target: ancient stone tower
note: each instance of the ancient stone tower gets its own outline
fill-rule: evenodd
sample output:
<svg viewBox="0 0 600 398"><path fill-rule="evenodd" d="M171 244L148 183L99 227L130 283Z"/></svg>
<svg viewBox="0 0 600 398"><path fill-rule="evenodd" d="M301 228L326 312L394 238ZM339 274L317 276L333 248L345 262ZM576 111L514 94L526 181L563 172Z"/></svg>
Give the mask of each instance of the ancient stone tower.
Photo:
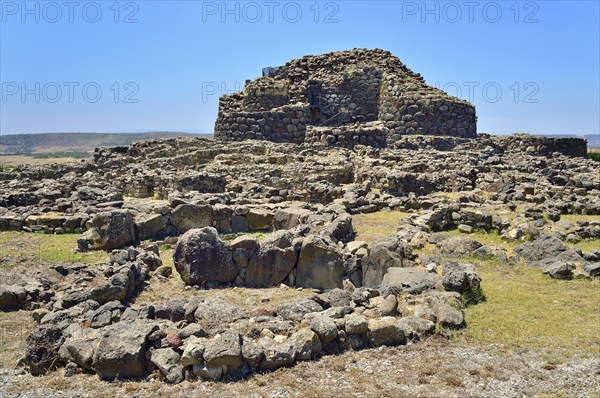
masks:
<svg viewBox="0 0 600 398"><path fill-rule="evenodd" d="M218 115L215 127L215 138L222 140L262 139L277 142L326 142L332 146L352 147L356 144L383 147L405 135L417 134L468 137L476 137L476 115L474 106L468 102L451 96L436 88L426 85L422 77L409 69L396 57L384 50L355 49L350 51L335 52L316 56L308 56L292 61L281 67L264 69L262 77L247 82L243 90L220 98Z"/></svg>

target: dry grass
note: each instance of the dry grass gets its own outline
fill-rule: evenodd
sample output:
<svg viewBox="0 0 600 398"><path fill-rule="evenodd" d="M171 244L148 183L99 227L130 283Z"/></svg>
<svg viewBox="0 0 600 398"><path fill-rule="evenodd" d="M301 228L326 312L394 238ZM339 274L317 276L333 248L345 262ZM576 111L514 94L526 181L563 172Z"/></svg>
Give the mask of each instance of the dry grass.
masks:
<svg viewBox="0 0 600 398"><path fill-rule="evenodd" d="M237 383L185 382L178 385L168 385L157 380L104 382L94 376L78 375L66 380L59 371L44 377L24 376L12 379L11 384L4 393L31 391L63 391L66 396L91 396L95 398L187 396L204 397L291 396L295 397L406 396L475 396L464 393L467 388L475 386L482 396L500 396L492 386L502 382L525 380L538 380L522 387L523 395L554 397L581 395L571 391L572 380L563 381L560 363L538 358L546 355L553 358L574 356L573 363L588 361L585 357L600 355L597 328L600 323L600 283L596 281L557 281L545 276L538 270L517 266L500 266L496 261L467 259L475 264L483 279L482 285L488 301L466 308L468 328L458 334L452 343L425 342L412 346L366 350L325 357L315 362L301 362L292 367L265 374L258 374ZM309 290L281 289L241 289L186 290L178 275L175 271L167 281L151 278L149 289L139 296L136 304L152 303L200 295L220 298L240 306L275 306L279 303L313 294ZM21 311L13 313L0 313L0 372L10 369L23 354L25 337L33 325L28 312ZM355 217L354 224L360 235L361 228L374 239L393 234L402 215L393 212ZM493 235L477 233L469 236L494 246L511 245ZM171 248L160 253L164 264L173 266ZM591 365L588 376L576 376L577 383L587 380L594 385ZM591 386L583 395L592 395L598 390ZM0 234L0 242L7 237Z"/></svg>
<svg viewBox="0 0 600 398"><path fill-rule="evenodd" d="M571 214L565 214L561 215L560 220L563 220L568 221L574 224L576 224L578 221L591 222L595 221L600 222L600 215L591 215Z"/></svg>
<svg viewBox="0 0 600 398"><path fill-rule="evenodd" d="M294 288L289 288L283 289L279 287L256 289L238 287L206 290L185 289L186 286L175 269L173 261L173 249L161 250L161 257L163 264L173 268L171 277L165 280L157 278L151 278L148 285L145 289L135 300L135 305L156 305L169 300L188 300L197 296L203 297L220 298L234 305L244 308L253 308L257 306L261 306L275 309L276 306L284 302L312 296L314 293L309 289L298 290Z"/></svg>
<svg viewBox="0 0 600 398"><path fill-rule="evenodd" d="M30 156L16 155L2 155L0 158L0 165L9 165L13 166L20 165L27 165L38 166L58 163L62 164L67 163L78 163L82 160L68 157L62 158L34 158Z"/></svg>
<svg viewBox="0 0 600 398"><path fill-rule="evenodd" d="M600 250L600 238L584 240L578 243L566 243L571 247L580 249L584 252L592 252ZM582 222L600 222L600 215L589 215L572 214L568 215L561 215L561 220L567 221L575 224L579 221Z"/></svg>
<svg viewBox="0 0 600 398"><path fill-rule="evenodd" d="M357 214L352 216L353 227L356 234L356 240L360 240L368 242L370 244L379 239L395 234L401 220L402 220L414 214L415 213L411 213L396 211L391 211L389 212L377 212L365 214Z"/></svg>
<svg viewBox="0 0 600 398"><path fill-rule="evenodd" d="M579 249L584 252L592 252L599 251L600 249L600 238L595 238L597 239L583 240L581 242L575 243L566 243L571 247Z"/></svg>
<svg viewBox="0 0 600 398"><path fill-rule="evenodd" d="M485 302L468 307L466 311L467 328L463 333L468 340L484 342L499 343L513 349L532 348L547 348L560 349L564 355L579 355L583 354L600 355L600 341L597 331L600 324L600 281L577 280L567 281L556 280L542 274L540 270L530 268L522 265L502 266L493 261L471 260L482 278L482 288L486 298Z"/></svg>
<svg viewBox="0 0 600 398"><path fill-rule="evenodd" d="M513 349L532 348L548 348L559 349L566 355L579 355L587 353L600 356L600 337L597 332L600 321L600 281L577 280L571 281L559 281L544 275L538 270L521 265L513 266L500 266L496 260L469 258L461 261L474 263L482 278L482 288L487 300L477 305L468 307L466 313L468 328L459 336L473 342L499 343ZM369 231L372 235L387 236L390 229L395 228L400 217L389 217L389 213L373 213L354 220L355 229ZM470 234L463 234L457 230L443 232L449 235L467 236L490 246L500 246L509 252L522 242L502 240L499 234L480 231ZM569 215L565 217L571 221L583 220L591 221L598 216ZM436 253L435 246L428 244L419 253L424 254ZM596 241L577 243L582 250L585 245L595 245Z"/></svg>
<svg viewBox="0 0 600 398"><path fill-rule="evenodd" d="M28 334L34 329L35 325L31 317L29 312L23 311L17 312L0 312L0 370L5 369L10 369L15 367L18 361L23 355L25 351L25 340Z"/></svg>

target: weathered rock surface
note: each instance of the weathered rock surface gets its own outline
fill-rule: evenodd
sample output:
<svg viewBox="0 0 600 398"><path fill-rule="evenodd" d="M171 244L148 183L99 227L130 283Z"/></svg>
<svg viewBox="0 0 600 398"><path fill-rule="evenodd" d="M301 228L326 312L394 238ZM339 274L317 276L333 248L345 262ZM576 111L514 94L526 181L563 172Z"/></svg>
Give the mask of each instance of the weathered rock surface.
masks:
<svg viewBox="0 0 600 398"><path fill-rule="evenodd" d="M26 348L25 359L29 367L29 371L34 375L42 375L61 366L62 361L59 355L59 350L64 340L61 329L55 325L45 325L35 329L27 338L27 344Z"/></svg>
<svg viewBox="0 0 600 398"><path fill-rule="evenodd" d="M383 295L394 294L400 294L401 292L418 293L428 290L434 289L441 279L435 274L415 268L411 268L389 267L383 278L379 289Z"/></svg>
<svg viewBox="0 0 600 398"><path fill-rule="evenodd" d="M372 287L378 287L382 281L389 268L394 267L402 267L408 265L407 261L412 258L412 251L410 246L396 237L391 237L375 242L372 246L369 254L365 261L363 269L363 282L365 286Z"/></svg>
<svg viewBox="0 0 600 398"><path fill-rule="evenodd" d="M181 204L174 209L171 213L170 218L172 224L179 232L184 233L191 229L195 229L207 227L211 227L212 225L213 211L210 205Z"/></svg>
<svg viewBox="0 0 600 398"><path fill-rule="evenodd" d="M302 328L290 336L288 340L293 346L296 353L295 358L297 360L309 360L321 353L321 340L317 334L309 328Z"/></svg>
<svg viewBox="0 0 600 398"><path fill-rule="evenodd" d="M175 249L174 260L176 268L184 282L190 285L201 285L207 282L230 282L234 280L239 272L240 266L233 261L232 255L228 247L220 238L216 229L209 227L204 228L189 230L178 241Z"/></svg>
<svg viewBox="0 0 600 398"><path fill-rule="evenodd" d="M91 227L86 234L86 238L93 243L94 248L105 249L114 249L122 247L134 242L136 238L135 233L135 224L133 218L132 213L126 210L115 210L113 211L99 213L92 218L91 223Z"/></svg>
<svg viewBox="0 0 600 398"><path fill-rule="evenodd" d="M315 301L307 299L303 299L290 302L280 304L277 308L277 315L284 319L288 320L297 321L301 321L306 314L314 312L321 312L323 309L323 307Z"/></svg>
<svg viewBox="0 0 600 398"><path fill-rule="evenodd" d="M304 239L297 265L296 286L324 289L340 288L342 285L342 279L345 273L342 259L334 244L318 236L312 235Z"/></svg>
<svg viewBox="0 0 600 398"><path fill-rule="evenodd" d="M296 263L297 257L296 251L292 245L292 235L286 231L278 231L261 242L260 249L258 253L250 260L246 270L245 285L252 287L269 287L277 284L283 281L293 269Z"/></svg>
<svg viewBox="0 0 600 398"><path fill-rule="evenodd" d="M156 365L169 383L178 383L183 381L183 367L180 356L176 351L171 348L161 348L163 349L158 349L151 352L151 362Z"/></svg>
<svg viewBox="0 0 600 398"><path fill-rule="evenodd" d="M387 345L389 346L403 344L406 342L406 337L397 320L392 317L386 317L379 319L373 319L368 322L368 339L371 344L376 347L383 345Z"/></svg>
<svg viewBox="0 0 600 398"><path fill-rule="evenodd" d="M203 354L204 359L208 365L217 366L239 367L242 363L241 337L237 331L227 331L212 339L207 342Z"/></svg>
<svg viewBox="0 0 600 398"><path fill-rule="evenodd" d="M151 334L158 329L157 325L153 323L141 320L137 320L130 323L118 323L105 328L102 335L99 340L97 348L94 355L93 367L98 375L103 379L108 380L112 380L119 377L125 378L145 376L146 372L147 361L145 353L149 341L148 339Z"/></svg>

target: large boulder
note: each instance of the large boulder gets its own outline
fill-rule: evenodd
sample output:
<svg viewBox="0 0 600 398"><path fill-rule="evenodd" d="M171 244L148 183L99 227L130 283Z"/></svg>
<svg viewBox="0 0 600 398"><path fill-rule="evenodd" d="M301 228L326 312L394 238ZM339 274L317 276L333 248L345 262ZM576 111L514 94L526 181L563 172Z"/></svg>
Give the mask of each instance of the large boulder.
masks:
<svg viewBox="0 0 600 398"><path fill-rule="evenodd" d="M216 322L231 323L247 317L247 314L241 309L223 300L215 298L208 298L197 304L194 314L194 319L208 321L213 323Z"/></svg>
<svg viewBox="0 0 600 398"><path fill-rule="evenodd" d="M145 354L148 343L149 336L158 329L157 325L151 322L144 320L136 320L132 322L120 322L104 328L94 355L93 367L98 375L105 380L112 380L116 378L127 378L144 376L146 372L147 360Z"/></svg>
<svg viewBox="0 0 600 398"><path fill-rule="evenodd" d="M441 254L448 257L452 257L456 258L469 256L478 249L483 246L481 243L474 239L465 237L457 236L452 236L452 237L442 240L437 246Z"/></svg>
<svg viewBox="0 0 600 398"><path fill-rule="evenodd" d="M283 281L294 267L297 259L297 254L292 244L293 235L287 231L277 231L261 242L260 249L256 255L250 260L246 269L245 284L250 287L268 287L273 286Z"/></svg>
<svg viewBox="0 0 600 398"><path fill-rule="evenodd" d="M401 318L398 322L400 327L404 332L407 338L411 339L413 341L417 341L421 340L425 336L433 334L435 331L435 323L427 319L422 318L414 316L409 316Z"/></svg>
<svg viewBox="0 0 600 398"><path fill-rule="evenodd" d="M391 294L396 295L402 292L406 292L414 294L425 292L423 291L434 289L436 285L440 280L439 275L415 268L390 267L387 271L383 278L381 285L379 289L381 294L385 296Z"/></svg>
<svg viewBox="0 0 600 398"><path fill-rule="evenodd" d="M179 232L184 233L192 229L207 227L212 226L213 216L213 211L212 206L208 205L186 204L180 204L171 212L170 219L171 223Z"/></svg>
<svg viewBox="0 0 600 398"><path fill-rule="evenodd" d="M3 311L18 309L20 304L17 295L12 291L12 287L0 286L0 310Z"/></svg>
<svg viewBox="0 0 600 398"><path fill-rule="evenodd" d="M236 331L227 331L206 342L203 356L208 366L226 366L234 368L238 367L242 365L242 354L241 335Z"/></svg>
<svg viewBox="0 0 600 398"><path fill-rule="evenodd" d="M426 298L427 305L431 308L435 316L437 323L445 327L458 328L463 327L465 321L464 319L463 304L458 293L452 292L430 292Z"/></svg>
<svg viewBox="0 0 600 398"><path fill-rule="evenodd" d="M135 225L132 213L127 210L114 210L99 213L94 216L91 221L91 228L83 234L84 238L92 243L93 247L99 249L107 250L120 248L132 243L136 240L135 229Z"/></svg>
<svg viewBox="0 0 600 398"><path fill-rule="evenodd" d="M287 302L280 304L277 308L277 315L282 318L286 320L301 321L306 314L314 312L319 312L323 311L323 307L315 301L308 299L301 299L291 302Z"/></svg>
<svg viewBox="0 0 600 398"><path fill-rule="evenodd" d="M201 285L207 282L217 282L224 283L233 281L239 273L240 267L237 263L233 261L232 255L225 242L221 240L216 229L211 227L193 229L188 231L180 237L175 247L174 260L176 269L185 283L189 285Z"/></svg>
<svg viewBox="0 0 600 398"><path fill-rule="evenodd" d="M166 227L167 223L168 217L160 214L152 214L150 215L144 215L136 219L135 224L136 235L139 240L145 240L156 237L162 229Z"/></svg>
<svg viewBox="0 0 600 398"><path fill-rule="evenodd" d="M406 343L406 338L403 330L397 320L393 317L385 317L378 319L369 319L367 336L369 341L375 348L383 345L392 346Z"/></svg>
<svg viewBox="0 0 600 398"><path fill-rule="evenodd" d="M336 288L327 291L327 292L311 297L311 299L319 303L323 308L338 307L343 307L351 305L351 291Z"/></svg>
<svg viewBox="0 0 600 398"><path fill-rule="evenodd" d="M309 210L298 207L289 207L287 208L281 209L276 212L273 218L273 228L276 230L288 230L293 228L304 222L307 217L313 213Z"/></svg>
<svg viewBox="0 0 600 398"><path fill-rule="evenodd" d="M477 273L476 273L472 264L461 264L454 262L452 262L445 265L442 272L442 284L446 290L460 293L470 303L475 303L483 299L483 295L480 287L481 279Z"/></svg>
<svg viewBox="0 0 600 398"><path fill-rule="evenodd" d="M564 261L583 262L584 260L575 250L571 249L563 242L559 239L551 236L541 235L533 241L522 244L516 247L514 251L518 258L534 266L544 266L559 261Z"/></svg>
<svg viewBox="0 0 600 398"><path fill-rule="evenodd" d="M244 363L248 364L253 370L257 368L259 364L264 357L264 351L261 345L259 345L256 341L249 339L243 339L242 352L242 356Z"/></svg>
<svg viewBox="0 0 600 398"><path fill-rule="evenodd" d="M296 349L293 343L287 342L278 342L267 337L265 337L260 339L258 343L262 348L264 355L259 364L259 370L274 370L283 367L292 365L294 362L296 354Z"/></svg>
<svg viewBox="0 0 600 398"><path fill-rule="evenodd" d="M592 277L596 277L600 276L600 262L592 262L584 264L584 270Z"/></svg>
<svg viewBox="0 0 600 398"><path fill-rule="evenodd" d="M153 364L159 369L169 383L179 383L183 381L183 367L180 356L176 351L171 348L163 348L152 351L150 359Z"/></svg>
<svg viewBox="0 0 600 398"><path fill-rule="evenodd" d="M354 237L354 232L352 224L352 217L347 213L343 213L334 219L331 224L326 227L323 233L324 235L329 237L335 242L350 242Z"/></svg>
<svg viewBox="0 0 600 398"><path fill-rule="evenodd" d="M358 314L350 314L345 317L345 330L347 334L362 334L367 332L368 328L368 322L367 318L362 315Z"/></svg>
<svg viewBox="0 0 600 398"><path fill-rule="evenodd" d="M330 240L314 235L310 235L304 239L297 265L296 282L296 286L323 289L330 289L342 287L342 279L345 272L343 261L334 244Z"/></svg>
<svg viewBox="0 0 600 398"><path fill-rule="evenodd" d="M185 367L192 365L197 365L202 364L204 360L203 357L204 351L206 347L207 339L203 337L189 336L191 337L187 338L183 347L183 351L181 359L182 365Z"/></svg>
<svg viewBox="0 0 600 398"><path fill-rule="evenodd" d="M405 242L395 236L393 236L382 240L376 241L372 246L368 256L364 259L363 274L363 286L378 288L389 268L394 267L400 267L407 266L409 261L412 257L411 247Z"/></svg>
<svg viewBox="0 0 600 398"><path fill-rule="evenodd" d="M338 331L335 321L331 318L326 316L319 315L312 319L310 325L310 329L318 335L320 340L324 343L328 343L337 337Z"/></svg>
<svg viewBox="0 0 600 398"><path fill-rule="evenodd" d="M320 353L322 347L321 342L317 334L310 329L305 327L299 330L290 336L288 340L294 347L296 353L295 358L297 360L309 360L311 359Z"/></svg>
<svg viewBox="0 0 600 398"><path fill-rule="evenodd" d="M64 341L64 338L60 327L56 325L44 325L35 329L26 339L26 348L25 359L30 371L34 375L42 375L61 366L63 362L59 354L59 350Z"/></svg>
<svg viewBox="0 0 600 398"><path fill-rule="evenodd" d="M267 230L271 228L273 220L274 213L268 210L261 208L250 208L248 213L246 215L248 222L249 229L253 231L262 230Z"/></svg>
<svg viewBox="0 0 600 398"><path fill-rule="evenodd" d="M573 278L573 271L576 267L575 264L570 262L557 261L543 267L542 270L543 273L548 275L553 278L558 279L563 279L568 280Z"/></svg>
<svg viewBox="0 0 600 398"><path fill-rule="evenodd" d="M64 362L71 362L75 363L82 368L89 371L92 370L92 366L97 340L90 336L80 336L67 339L61 346L58 353Z"/></svg>

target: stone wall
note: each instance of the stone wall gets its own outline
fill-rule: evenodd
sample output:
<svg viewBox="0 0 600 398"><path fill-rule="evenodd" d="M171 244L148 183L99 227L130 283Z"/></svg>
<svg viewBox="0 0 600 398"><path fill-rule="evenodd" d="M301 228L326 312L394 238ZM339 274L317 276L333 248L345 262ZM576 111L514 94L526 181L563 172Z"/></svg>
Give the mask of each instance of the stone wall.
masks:
<svg viewBox="0 0 600 398"><path fill-rule="evenodd" d="M504 151L517 151L540 156L551 156L556 152L567 156L576 157L587 157L587 143L585 139L581 138L555 138L517 134L504 137L498 137L497 141Z"/></svg>
<svg viewBox="0 0 600 398"><path fill-rule="evenodd" d="M364 145L378 147L397 140L404 135L418 134L466 137L471 138L476 136L476 119L474 106L466 101L448 95L442 91L427 85L419 74L414 73L388 52L381 50L354 50L304 57L290 62L276 71L273 75L248 81L243 91L222 97L219 104L219 111L215 127L215 138L223 140L263 139L278 142L303 143L307 126L318 127L345 127L344 133L316 129L311 133L310 141L321 140L322 136L330 137L321 141L332 146L352 146L353 137L358 136L358 141ZM369 139L370 135L363 132L371 127L364 127L359 124L377 121L383 121L386 130L384 139ZM289 106L303 110L301 115L291 116L286 112ZM265 115L252 114L258 112L271 112ZM342 143L337 139L343 136Z"/></svg>
<svg viewBox="0 0 600 398"><path fill-rule="evenodd" d="M389 142L397 141L402 135L430 135L463 137L472 138L476 137L476 116L474 106L465 101L432 95L425 96L419 95L414 95L410 92L403 92L391 79L383 82L381 89L379 119L384 121L389 131L390 138Z"/></svg>
<svg viewBox="0 0 600 398"><path fill-rule="evenodd" d="M242 105L243 110L248 112L267 111L288 104L290 99L289 92L289 86L285 82L275 81L272 79L267 78L260 80L256 80L253 82L249 82L244 89Z"/></svg>
<svg viewBox="0 0 600 398"><path fill-rule="evenodd" d="M287 105L269 110L260 112L255 112L239 111L228 113L221 113L217 121L215 132L215 138L225 141L239 141L247 139L251 139L266 140L276 142L303 143L306 130L306 124L310 116L310 112L307 105L297 104L299 105ZM263 106L255 103L257 107Z"/></svg>
<svg viewBox="0 0 600 398"><path fill-rule="evenodd" d="M385 147L388 131L381 122L373 122L354 125L344 125L337 127L326 127L308 126L306 136L306 142L321 142L333 147L341 147L352 148L356 145L363 145L381 148Z"/></svg>

